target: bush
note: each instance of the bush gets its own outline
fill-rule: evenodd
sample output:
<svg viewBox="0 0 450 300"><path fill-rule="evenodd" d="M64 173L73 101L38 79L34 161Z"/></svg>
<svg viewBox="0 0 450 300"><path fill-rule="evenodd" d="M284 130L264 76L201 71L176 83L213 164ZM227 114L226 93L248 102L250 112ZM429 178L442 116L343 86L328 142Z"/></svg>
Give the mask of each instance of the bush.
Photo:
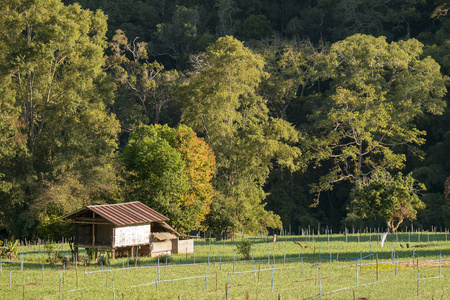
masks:
<svg viewBox="0 0 450 300"><path fill-rule="evenodd" d="M236 245L238 254L240 254L243 260L250 260L251 258L251 251L252 243L248 240L243 240L243 241L237 244Z"/></svg>
<svg viewBox="0 0 450 300"><path fill-rule="evenodd" d="M15 242L13 237L12 240L8 241L7 246L5 252L6 257L11 260L17 259L18 245L19 240L15 240Z"/></svg>
<svg viewBox="0 0 450 300"><path fill-rule="evenodd" d="M58 247L54 247L57 246L53 243L46 242L44 245L44 248L48 255L48 259L51 266L55 265L62 257L60 256Z"/></svg>

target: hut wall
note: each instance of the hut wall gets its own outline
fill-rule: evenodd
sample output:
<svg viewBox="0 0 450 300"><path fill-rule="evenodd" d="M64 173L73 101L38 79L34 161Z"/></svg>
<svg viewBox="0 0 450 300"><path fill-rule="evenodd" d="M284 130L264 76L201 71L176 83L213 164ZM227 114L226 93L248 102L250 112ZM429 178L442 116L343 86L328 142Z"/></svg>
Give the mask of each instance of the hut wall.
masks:
<svg viewBox="0 0 450 300"><path fill-rule="evenodd" d="M165 241L159 242L152 242L151 257L155 257L163 255L169 255L171 254L172 246L172 242L169 240Z"/></svg>
<svg viewBox="0 0 450 300"><path fill-rule="evenodd" d="M92 242L92 225L86 225L76 224L75 227L75 240L76 244L91 244Z"/></svg>
<svg viewBox="0 0 450 300"><path fill-rule="evenodd" d="M95 227L95 244L98 245L106 245L111 246L112 244L112 233L113 225L100 225L96 224Z"/></svg>
<svg viewBox="0 0 450 300"><path fill-rule="evenodd" d="M172 239L172 250L174 254L178 254L193 253L194 251L194 241L193 239L189 239L185 240L174 239L173 241Z"/></svg>
<svg viewBox="0 0 450 300"><path fill-rule="evenodd" d="M150 240L150 223L145 225L118 227L115 228L115 234L114 247L122 247L130 245L142 245L149 244Z"/></svg>

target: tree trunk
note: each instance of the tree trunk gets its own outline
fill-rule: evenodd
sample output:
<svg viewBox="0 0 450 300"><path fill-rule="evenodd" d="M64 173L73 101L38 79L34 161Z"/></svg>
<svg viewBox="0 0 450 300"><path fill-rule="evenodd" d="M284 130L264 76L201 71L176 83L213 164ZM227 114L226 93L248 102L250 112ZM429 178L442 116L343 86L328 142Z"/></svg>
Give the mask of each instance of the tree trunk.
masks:
<svg viewBox="0 0 450 300"><path fill-rule="evenodd" d="M400 225L403 221L403 218L402 218L397 221L397 224L394 224L395 221L388 221L387 224L389 228L392 233L395 233Z"/></svg>

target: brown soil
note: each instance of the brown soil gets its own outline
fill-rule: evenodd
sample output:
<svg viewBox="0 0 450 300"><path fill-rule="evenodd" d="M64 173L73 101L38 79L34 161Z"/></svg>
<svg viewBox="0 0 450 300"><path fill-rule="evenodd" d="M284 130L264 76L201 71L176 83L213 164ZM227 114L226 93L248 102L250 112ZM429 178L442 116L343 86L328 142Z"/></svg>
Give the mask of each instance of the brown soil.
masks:
<svg viewBox="0 0 450 300"><path fill-rule="evenodd" d="M439 265L439 260L431 260L421 261L419 260L418 268L425 267L438 267ZM413 267L412 261L410 262L399 262L399 265ZM450 260L441 260L441 265L450 265ZM415 267L417 267L417 261L415 261L414 264Z"/></svg>

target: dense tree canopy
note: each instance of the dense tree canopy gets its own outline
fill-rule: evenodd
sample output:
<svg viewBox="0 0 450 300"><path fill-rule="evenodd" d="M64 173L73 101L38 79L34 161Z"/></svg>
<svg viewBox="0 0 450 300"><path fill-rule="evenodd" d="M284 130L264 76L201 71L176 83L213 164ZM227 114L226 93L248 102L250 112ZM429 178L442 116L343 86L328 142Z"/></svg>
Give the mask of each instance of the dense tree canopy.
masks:
<svg viewBox="0 0 450 300"><path fill-rule="evenodd" d="M446 86L450 70L449 49L450 31L449 6L445 1L309 0L290 1L174 0L111 1L107 0L0 0L0 235L30 236L49 233L53 221L64 213L92 203L113 203L138 198L169 216L180 231L212 228L217 231L242 229L253 231L290 225L294 228L322 223L339 228L349 221L356 225L377 224L381 218L400 220L394 206L384 205L371 212L358 210L359 200L375 199L395 203L392 198L379 189L392 189L392 193L403 194L413 177L427 186L419 196L427 208L414 196L401 198L412 204L399 227L407 226L410 218L419 226L450 226L450 208L444 194L444 182L450 175L450 116Z"/></svg>
<svg viewBox="0 0 450 300"><path fill-rule="evenodd" d="M422 209L426 206L419 198L418 193L425 188L423 184L417 184L410 174L403 176L400 172L393 176L387 173L380 173L374 175L371 181L359 189L354 191L352 195L354 199L355 212L365 218L377 216L381 216L386 222L389 229L394 234L404 219L416 220L417 209Z"/></svg>
<svg viewBox="0 0 450 300"><path fill-rule="evenodd" d="M19 234L31 234L36 219L42 220L48 214L60 214L93 202L114 198L118 192L116 188L113 158L119 126L114 116L107 113L106 106L112 103L112 89L102 69L104 64L103 53L106 46L106 16L101 12L94 13L83 9L78 5L65 6L58 1L2 1L0 8L1 18L0 22L1 74L1 94L3 110L2 115L6 114L5 123L6 139L4 151L8 149L5 169L4 184L12 185L11 189L1 196L4 217L1 221L10 231ZM19 146L13 148L13 142Z"/></svg>
<svg viewBox="0 0 450 300"><path fill-rule="evenodd" d="M354 35L342 41L334 43L325 59L324 64L327 71L322 78L329 81L329 88L321 105L310 116L313 130L311 134L311 154L318 164L330 159L333 165L329 173L322 177L320 183L313 189L318 192L332 188L333 183L349 180L358 188L365 179L377 171L402 169L406 158L401 146L411 147L423 144L425 132L419 130L413 123L425 113L442 114L446 104L442 99L446 92L445 79L440 72L439 66L431 57L421 58L422 46L418 41L414 40L387 43L383 37L378 38L362 35Z"/></svg>
<svg viewBox="0 0 450 300"><path fill-rule="evenodd" d="M215 168L215 162L213 152L206 143L197 137L195 133L188 127L183 125L175 129L159 125L142 126L133 131L128 144L123 150L123 161L130 172L127 197L131 201L140 201L155 209L171 219L171 223L178 230L183 232L201 229L206 215L209 211L214 192L211 181Z"/></svg>
<svg viewBox="0 0 450 300"><path fill-rule="evenodd" d="M219 193L213 206L210 225L220 229L230 228L234 229L263 230L266 226L277 227L281 225L277 217L265 211L261 202L265 197L263 187L274 161L293 170L298 170L296 160L300 154L298 148L289 146L289 142L298 142L298 134L290 124L283 120L270 117L266 102L257 92L258 85L267 74L263 70L264 62L261 56L255 54L231 36L218 39L214 45L210 46L205 54L196 58L196 68L190 79L183 88L182 97L184 103L183 120L197 131L205 135L205 140L211 145L216 155L218 171L215 180L215 185Z"/></svg>

